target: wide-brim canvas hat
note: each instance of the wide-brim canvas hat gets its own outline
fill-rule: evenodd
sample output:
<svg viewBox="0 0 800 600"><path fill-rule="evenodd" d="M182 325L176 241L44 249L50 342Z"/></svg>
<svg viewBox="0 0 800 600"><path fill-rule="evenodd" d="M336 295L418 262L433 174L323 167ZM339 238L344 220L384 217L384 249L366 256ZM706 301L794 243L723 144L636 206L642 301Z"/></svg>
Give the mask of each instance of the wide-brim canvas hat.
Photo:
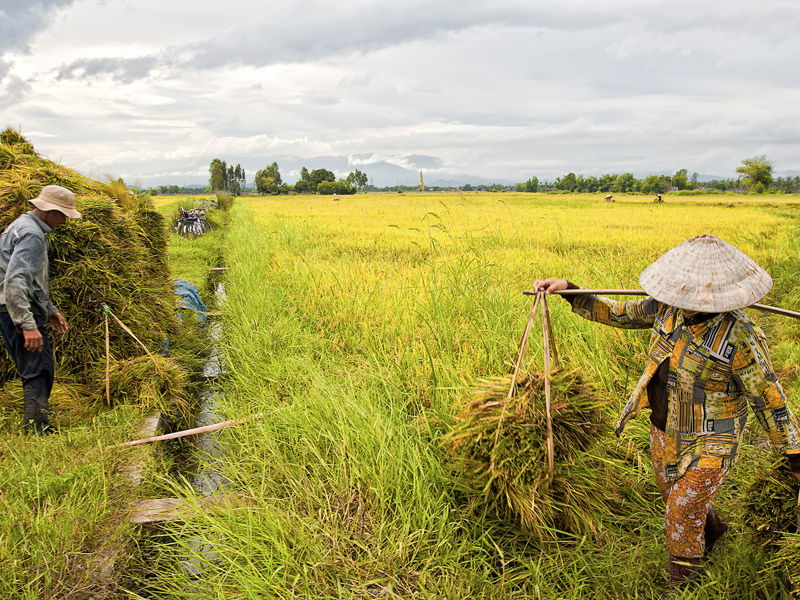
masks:
<svg viewBox="0 0 800 600"><path fill-rule="evenodd" d="M772 277L749 256L720 238L708 234L695 237L673 248L661 256L641 273L639 280L643 290L658 301L684 310L719 313L740 309L758 302L769 292L773 285Z"/></svg>
<svg viewBox="0 0 800 600"><path fill-rule="evenodd" d="M43 187L38 197L31 199L30 202L37 208L44 211L56 210L70 218L81 218L81 213L75 209L76 203L75 196L73 192L63 187L55 185L48 185Z"/></svg>

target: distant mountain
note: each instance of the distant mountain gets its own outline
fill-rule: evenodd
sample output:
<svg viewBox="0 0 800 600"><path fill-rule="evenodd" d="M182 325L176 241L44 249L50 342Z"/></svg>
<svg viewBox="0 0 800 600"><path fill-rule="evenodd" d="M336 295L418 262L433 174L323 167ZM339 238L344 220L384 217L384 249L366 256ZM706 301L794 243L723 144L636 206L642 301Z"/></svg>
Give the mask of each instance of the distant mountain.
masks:
<svg viewBox="0 0 800 600"><path fill-rule="evenodd" d="M418 155L397 158L401 164L375 159L373 155L343 156L319 156L307 158L290 155L278 155L265 158L248 156L219 157L229 165L239 164L245 169L248 186L254 182L256 172L265 168L273 162L277 162L283 182L292 185L299 180L302 167L306 167L310 171L323 168L331 171L339 178L343 178L357 169L367 175L369 184L377 187L404 186L417 186L420 182L420 169L422 169L425 185L446 187L470 185L488 185L496 183L510 185L517 183L502 179L491 179L474 175L446 172L437 158ZM179 177L186 187L191 185L204 186L208 184L208 176ZM174 181L160 181L151 183L149 180L144 184L153 186L164 185L174 185Z"/></svg>

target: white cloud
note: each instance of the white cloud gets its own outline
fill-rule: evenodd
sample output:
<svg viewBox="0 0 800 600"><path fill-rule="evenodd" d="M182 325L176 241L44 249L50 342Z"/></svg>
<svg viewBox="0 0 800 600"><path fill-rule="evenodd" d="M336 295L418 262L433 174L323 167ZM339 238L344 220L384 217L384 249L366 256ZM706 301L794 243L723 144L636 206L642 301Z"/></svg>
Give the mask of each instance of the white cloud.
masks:
<svg viewBox="0 0 800 600"><path fill-rule="evenodd" d="M89 0L33 2L31 10L16 12L26 25L0 47L0 101L7 123L48 135L29 135L40 152L61 158L82 170L118 173L149 183L178 183L156 179L176 174L207 180L207 162L217 156L255 171L283 155L289 163L322 156L338 169L388 165L519 181L535 176L552 179L569 171L591 174L625 171L673 172L678 168L730 176L743 157L766 153L778 170L800 170L800 132L795 117L800 86L792 76L799 48L800 7L773 0L760 3L757 12L744 0L693 2L687 0L533 1L417 1L359 0L335 5L319 0L232 1L223 6L203 0Z"/></svg>

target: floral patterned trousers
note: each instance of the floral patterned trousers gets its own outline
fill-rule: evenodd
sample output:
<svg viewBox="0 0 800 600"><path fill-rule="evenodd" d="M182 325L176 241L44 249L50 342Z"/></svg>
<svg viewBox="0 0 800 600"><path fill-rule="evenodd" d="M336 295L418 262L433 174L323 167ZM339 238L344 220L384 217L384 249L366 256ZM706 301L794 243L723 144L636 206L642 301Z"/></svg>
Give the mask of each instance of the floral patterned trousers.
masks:
<svg viewBox="0 0 800 600"><path fill-rule="evenodd" d="M666 546L670 554L675 557L694 558L703 558L705 546L705 526L707 512L714 497L729 473L731 468L713 469L690 467L685 474L675 480L667 480L665 473L665 433L651 424L650 434L651 444L651 456L653 461L656 483L667 505L664 525Z"/></svg>

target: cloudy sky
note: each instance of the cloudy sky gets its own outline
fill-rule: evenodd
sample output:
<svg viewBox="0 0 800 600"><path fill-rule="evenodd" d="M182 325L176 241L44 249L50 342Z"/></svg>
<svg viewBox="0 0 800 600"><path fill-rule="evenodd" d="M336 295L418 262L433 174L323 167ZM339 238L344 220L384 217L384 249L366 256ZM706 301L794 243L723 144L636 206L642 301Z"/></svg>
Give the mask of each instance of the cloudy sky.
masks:
<svg viewBox="0 0 800 600"><path fill-rule="evenodd" d="M270 0L0 0L0 126L20 130L41 154L93 177L114 176L140 186L207 183L209 162L215 157L243 165L251 182L255 171L277 161L285 182L295 183L301 166L330 169L341 176L358 167L377 185L418 182L420 168L428 184L440 180L521 182L533 176L550 181L571 171L589 176L607 173L670 174L682 168L705 175L733 177L742 159L764 154L773 163L776 175L800 174L800 3L790 0L549 0Z"/></svg>

